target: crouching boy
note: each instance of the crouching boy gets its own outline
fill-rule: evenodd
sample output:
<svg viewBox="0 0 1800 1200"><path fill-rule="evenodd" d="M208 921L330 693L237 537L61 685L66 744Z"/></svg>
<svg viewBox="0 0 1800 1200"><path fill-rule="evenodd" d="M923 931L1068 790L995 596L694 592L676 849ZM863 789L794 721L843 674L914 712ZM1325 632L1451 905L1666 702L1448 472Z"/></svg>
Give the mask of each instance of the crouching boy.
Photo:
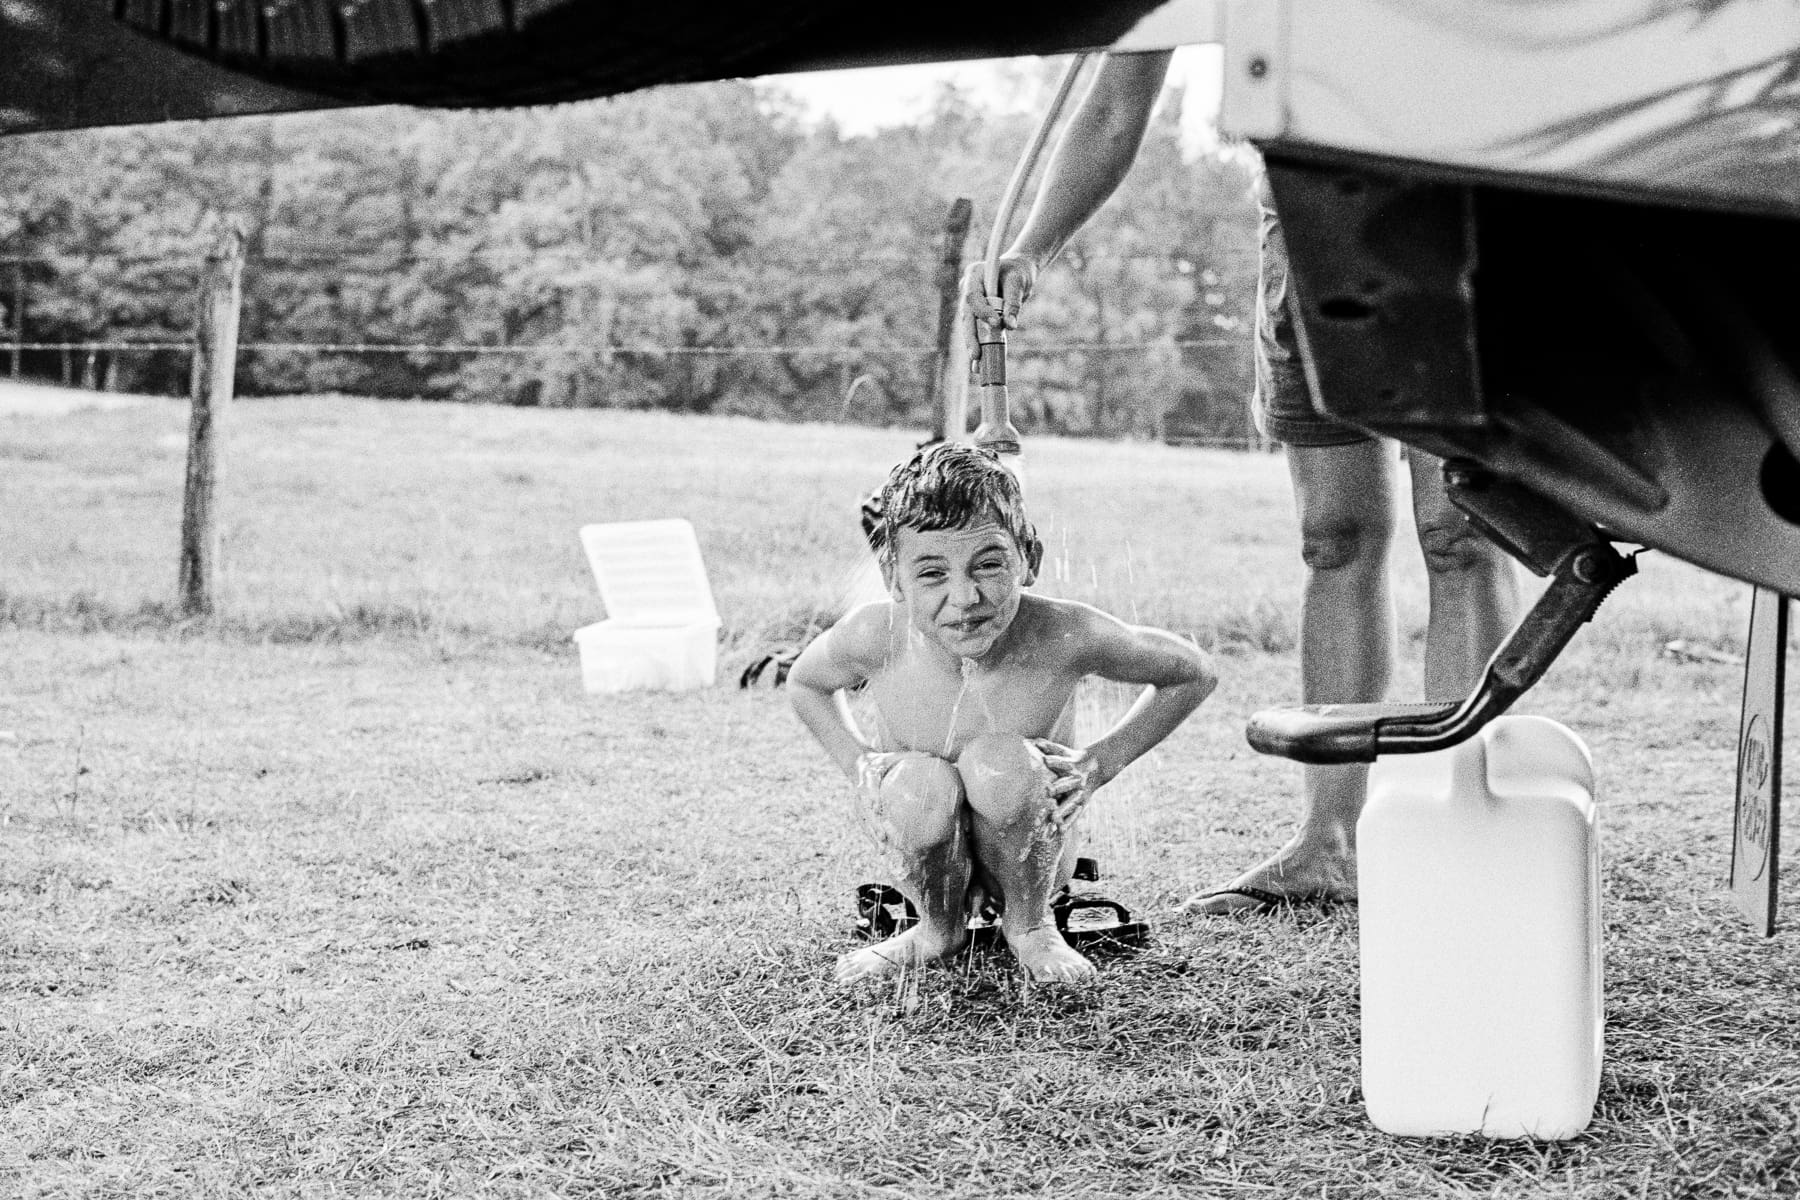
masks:
<svg viewBox="0 0 1800 1200"><path fill-rule="evenodd" d="M806 648L790 672L789 687L797 714L855 786L858 821L879 847L921 920L898 936L843 956L836 967L840 982L887 973L950 956L967 942L966 916L991 900L1009 947L1034 979L1068 981L1092 977L1094 966L1064 942L1052 921L1051 900L1073 873L1081 811L1095 792L1176 728L1213 690L1217 681L1204 654L1168 632L1125 624L1089 605L1032 594L1042 552L1014 478L989 451L939 443L894 469L884 489L880 563L892 600L858 607ZM1086 747L1071 746L1072 700L1078 683L1088 674L1145 688L1118 723ZM873 737L865 739L842 692L865 683L875 711Z"/></svg>

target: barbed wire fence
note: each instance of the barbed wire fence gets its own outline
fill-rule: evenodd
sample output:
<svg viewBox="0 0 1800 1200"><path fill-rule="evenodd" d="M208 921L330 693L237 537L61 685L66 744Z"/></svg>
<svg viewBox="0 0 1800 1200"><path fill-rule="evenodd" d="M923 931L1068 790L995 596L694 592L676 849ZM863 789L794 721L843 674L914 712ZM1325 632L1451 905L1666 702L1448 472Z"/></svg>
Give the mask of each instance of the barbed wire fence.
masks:
<svg viewBox="0 0 1800 1200"><path fill-rule="evenodd" d="M1142 339L1053 339L1016 334L1010 352L1015 403L1024 428L1096 433L1127 431L1178 444L1253 450L1270 449L1248 420L1243 402L1251 373L1249 332L1236 321L1207 336ZM879 402L882 390L919 376L941 347L908 341L855 344L781 343L700 345L635 342L613 344L552 340L503 344L468 340L400 341L265 337L239 340L240 378L257 384L257 359L311 362L397 360L427 375L470 362L505 362L511 374L572 374L572 362L590 369L704 363L716 369L775 362L797 375L830 373L810 416L891 424L906 408ZM32 338L25 335L31 304L29 266L52 267L77 262L161 268L164 280L184 275L199 280L200 267L184 268L179 254L64 254L0 254L0 280L10 274L6 329L0 331L0 351L12 379L30 373L92 390L117 391L124 380L150 381L149 391L184 397L195 340L160 330L144 335ZM406 263L488 261L544 263L560 255L505 248L434 253L269 253L247 257L245 266L265 270L329 267L346 277ZM1159 396L1107 396L1111 381L1132 374L1118 360L1156 361ZM547 406L617 407L578 389L553 397ZM1110 256L1167 265L1179 274L1196 268L1163 253ZM917 259L876 252L862 261L898 264ZM1095 394L1068 399L1084 380ZM316 369L300 375L331 377L333 371ZM1108 408L1149 414L1115 413L1108 427ZM565 252L560 259L579 262L578 252Z"/></svg>

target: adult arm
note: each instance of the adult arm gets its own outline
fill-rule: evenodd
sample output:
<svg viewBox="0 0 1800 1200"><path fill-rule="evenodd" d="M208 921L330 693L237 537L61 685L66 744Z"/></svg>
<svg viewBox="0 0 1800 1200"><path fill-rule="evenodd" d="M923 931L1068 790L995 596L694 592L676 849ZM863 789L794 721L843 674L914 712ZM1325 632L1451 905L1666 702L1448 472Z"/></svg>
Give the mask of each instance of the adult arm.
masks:
<svg viewBox="0 0 1800 1200"><path fill-rule="evenodd" d="M998 263L1004 327L1017 329L1019 308L1028 297L1038 275L1117 189L1136 158L1166 76L1171 56L1167 51L1106 55L1090 85L1055 144L1024 225ZM994 309L986 298L979 263L965 279L965 300L978 317L991 318Z"/></svg>

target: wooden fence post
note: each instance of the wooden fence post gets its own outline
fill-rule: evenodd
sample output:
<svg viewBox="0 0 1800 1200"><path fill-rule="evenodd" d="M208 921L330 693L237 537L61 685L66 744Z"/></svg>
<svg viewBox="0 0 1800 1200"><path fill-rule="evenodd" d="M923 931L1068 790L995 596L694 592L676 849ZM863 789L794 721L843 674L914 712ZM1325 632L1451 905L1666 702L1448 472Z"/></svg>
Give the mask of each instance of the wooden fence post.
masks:
<svg viewBox="0 0 1800 1200"><path fill-rule="evenodd" d="M958 198L951 204L944 229L937 277L940 299L934 368L932 377L934 425L931 435L938 440L961 440L966 436L968 372L966 338L957 336L968 322L961 315L960 291L964 248L972 219L972 202L967 198Z"/></svg>
<svg viewBox="0 0 1800 1200"><path fill-rule="evenodd" d="M10 376L17 380L21 375L22 346L24 341L24 318L25 286L24 263L15 258L13 270L12 341L10 360Z"/></svg>
<svg viewBox="0 0 1800 1200"><path fill-rule="evenodd" d="M214 610L213 588L219 547L215 502L218 426L233 395L244 244L242 230L229 221L221 230L202 275L190 391L191 411L181 539L180 606L185 617L207 614Z"/></svg>

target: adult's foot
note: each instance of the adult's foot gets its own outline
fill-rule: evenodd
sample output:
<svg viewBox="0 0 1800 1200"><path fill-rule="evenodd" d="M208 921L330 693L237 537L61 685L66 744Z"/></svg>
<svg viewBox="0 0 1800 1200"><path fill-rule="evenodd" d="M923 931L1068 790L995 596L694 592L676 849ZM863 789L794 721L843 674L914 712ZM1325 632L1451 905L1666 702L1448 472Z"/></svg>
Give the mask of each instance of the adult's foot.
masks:
<svg viewBox="0 0 1800 1200"><path fill-rule="evenodd" d="M879 943L841 956L836 965L835 980L841 984L861 979L882 977L948 957L960 950L967 940L966 930L959 929L956 934L946 936L924 924L919 924Z"/></svg>
<svg viewBox="0 0 1800 1200"><path fill-rule="evenodd" d="M1053 925L1034 927L1016 935L1010 931L1005 932L1007 943L1032 980L1040 982L1077 982L1097 977L1097 968L1087 958L1069 946Z"/></svg>
<svg viewBox="0 0 1800 1200"><path fill-rule="evenodd" d="M1263 915L1290 904L1353 901L1357 895L1354 856L1348 853L1329 853L1316 850L1307 851L1291 844L1264 862L1257 864L1224 886L1190 896L1180 907L1181 912L1192 915Z"/></svg>

